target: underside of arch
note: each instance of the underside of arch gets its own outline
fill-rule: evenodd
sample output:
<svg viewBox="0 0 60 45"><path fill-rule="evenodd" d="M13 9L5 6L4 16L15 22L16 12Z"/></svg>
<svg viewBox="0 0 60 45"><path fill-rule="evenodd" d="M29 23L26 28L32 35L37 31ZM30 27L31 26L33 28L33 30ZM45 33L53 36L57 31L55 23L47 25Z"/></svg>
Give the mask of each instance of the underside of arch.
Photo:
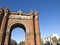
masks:
<svg viewBox="0 0 60 45"><path fill-rule="evenodd" d="M6 33L10 33L13 29L17 27L21 27L25 32L26 33L30 32L29 31L29 26L26 24L22 22L16 21L18 22L14 22L10 24L7 28L7 29Z"/></svg>

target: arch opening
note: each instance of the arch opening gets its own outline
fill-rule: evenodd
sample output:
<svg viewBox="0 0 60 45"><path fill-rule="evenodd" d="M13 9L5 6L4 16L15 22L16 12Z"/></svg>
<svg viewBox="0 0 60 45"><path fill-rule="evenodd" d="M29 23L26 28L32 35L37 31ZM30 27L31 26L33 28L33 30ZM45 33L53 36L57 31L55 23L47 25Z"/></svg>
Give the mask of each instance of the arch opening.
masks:
<svg viewBox="0 0 60 45"><path fill-rule="evenodd" d="M17 44L20 43L21 41L25 41L25 33L26 33L26 27L22 24L21 23L16 23L16 24L14 24L11 26L11 28L10 28L10 36L9 36L9 39L10 41L9 41L9 45L11 43L11 40L14 40ZM17 37L17 39L14 39L12 38L12 34L14 31L17 31L15 36L18 35L19 37ZM23 36L23 40L21 40L22 36ZM16 38L16 37L13 37ZM21 34L19 35L19 34ZM20 33L19 32L20 32ZM24 34L23 34L24 33ZM20 39L20 40L19 39Z"/></svg>
<svg viewBox="0 0 60 45"><path fill-rule="evenodd" d="M11 33L13 29L18 27L22 28L25 32L26 34L26 28L23 24L19 23L15 23L17 24L13 24L10 29L10 33Z"/></svg>
<svg viewBox="0 0 60 45"><path fill-rule="evenodd" d="M11 40L17 41L15 42L18 44L23 41L24 43L25 39L25 33L23 29L19 27L16 27L16 29L15 27L11 33Z"/></svg>

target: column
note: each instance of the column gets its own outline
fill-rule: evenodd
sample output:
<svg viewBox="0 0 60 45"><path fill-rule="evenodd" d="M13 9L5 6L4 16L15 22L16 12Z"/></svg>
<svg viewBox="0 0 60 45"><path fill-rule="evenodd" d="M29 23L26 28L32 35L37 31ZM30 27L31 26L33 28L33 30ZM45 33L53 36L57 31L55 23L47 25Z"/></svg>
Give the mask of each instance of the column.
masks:
<svg viewBox="0 0 60 45"><path fill-rule="evenodd" d="M25 36L25 45L28 45L28 33L26 33Z"/></svg>
<svg viewBox="0 0 60 45"><path fill-rule="evenodd" d="M6 35L4 45L9 45L9 32L7 32Z"/></svg>
<svg viewBox="0 0 60 45"><path fill-rule="evenodd" d="M30 45L35 45L35 42L34 31L33 19L31 20L29 26L30 24L30 33L29 31L30 38L29 36L30 40Z"/></svg>
<svg viewBox="0 0 60 45"><path fill-rule="evenodd" d="M41 45L41 40L39 28L38 20L36 20L35 23L35 31L36 41L36 45Z"/></svg>
<svg viewBox="0 0 60 45"><path fill-rule="evenodd" d="M34 40L35 36L34 38L34 32L30 32L30 41L31 39L30 45L35 45L35 38Z"/></svg>
<svg viewBox="0 0 60 45"><path fill-rule="evenodd" d="M5 31L7 19L7 16L4 16L3 19L1 26L0 34L1 32L0 38L0 42L5 41L3 40L4 36L3 38L4 35L3 35ZM3 43L2 42L2 44L3 44Z"/></svg>
<svg viewBox="0 0 60 45"><path fill-rule="evenodd" d="M2 22L0 31L1 33L0 39L2 40L0 40L1 44L2 45L4 44L5 37L5 33L7 25L8 19L9 10L7 10L9 9L5 10L5 14L4 14Z"/></svg>
<svg viewBox="0 0 60 45"><path fill-rule="evenodd" d="M2 7L0 10L0 45L1 45L1 41L2 43L1 39L2 35L1 28L2 21L4 12L4 9Z"/></svg>
<svg viewBox="0 0 60 45"><path fill-rule="evenodd" d="M0 27L1 29L1 25L4 14L4 8L1 8L0 11Z"/></svg>
<svg viewBox="0 0 60 45"><path fill-rule="evenodd" d="M36 10L34 13L34 17L35 29L35 33L36 41L36 45L41 45L41 41L40 32L38 19L38 12Z"/></svg>

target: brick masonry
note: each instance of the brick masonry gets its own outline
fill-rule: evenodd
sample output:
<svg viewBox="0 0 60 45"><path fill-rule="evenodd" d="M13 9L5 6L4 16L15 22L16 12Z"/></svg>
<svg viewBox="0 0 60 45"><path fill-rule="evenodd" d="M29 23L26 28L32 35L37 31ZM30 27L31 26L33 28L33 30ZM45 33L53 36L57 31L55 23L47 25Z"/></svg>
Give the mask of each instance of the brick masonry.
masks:
<svg viewBox="0 0 60 45"><path fill-rule="evenodd" d="M11 36L11 33L15 27L20 27L24 29L25 33L25 45L41 45L41 41L40 32L38 18L38 12L36 11L33 12L32 10L28 13L20 12L22 11L14 12L9 12L11 11L7 8L6 10L2 8L0 10L0 18L1 16L0 21L0 45L9 45Z"/></svg>

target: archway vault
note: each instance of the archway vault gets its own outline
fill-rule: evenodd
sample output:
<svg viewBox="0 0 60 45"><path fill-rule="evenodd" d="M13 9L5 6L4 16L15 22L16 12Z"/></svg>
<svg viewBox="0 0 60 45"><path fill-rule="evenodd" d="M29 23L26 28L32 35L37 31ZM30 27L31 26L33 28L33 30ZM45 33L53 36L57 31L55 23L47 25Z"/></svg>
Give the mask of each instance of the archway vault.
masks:
<svg viewBox="0 0 60 45"><path fill-rule="evenodd" d="M3 7L0 11L1 16L3 16L3 18L1 18L2 22L0 24L1 25L0 28L0 45L9 45L10 37L10 36L12 29L14 29L16 27L20 27L24 29L25 33L25 45L41 45L41 40L39 27L38 16L38 12L36 11L33 12L32 9L29 13L25 13L20 11L16 12L12 12L8 9L4 10Z"/></svg>
<svg viewBox="0 0 60 45"><path fill-rule="evenodd" d="M22 42L26 43L25 42L25 36L26 38L25 33L25 32L23 28L19 27L16 27L12 30L10 40L13 40L17 43L15 44L20 44ZM13 41L10 41L10 45L11 43Z"/></svg>
<svg viewBox="0 0 60 45"><path fill-rule="evenodd" d="M10 38L8 39L11 40L11 34L14 28L19 27L23 29L25 33L25 36L28 32L29 34L29 26L26 26L28 25L22 22L16 21L18 22L14 22L12 23L8 26L7 27L6 33L7 35L9 32L9 36ZM10 45L10 41L9 42ZM25 37L26 39L26 36Z"/></svg>
<svg viewBox="0 0 60 45"><path fill-rule="evenodd" d="M25 33L29 33L29 26L23 22L17 21L16 21L12 23L8 26L7 27L6 33L10 33L15 27L22 27L20 28L24 29Z"/></svg>

